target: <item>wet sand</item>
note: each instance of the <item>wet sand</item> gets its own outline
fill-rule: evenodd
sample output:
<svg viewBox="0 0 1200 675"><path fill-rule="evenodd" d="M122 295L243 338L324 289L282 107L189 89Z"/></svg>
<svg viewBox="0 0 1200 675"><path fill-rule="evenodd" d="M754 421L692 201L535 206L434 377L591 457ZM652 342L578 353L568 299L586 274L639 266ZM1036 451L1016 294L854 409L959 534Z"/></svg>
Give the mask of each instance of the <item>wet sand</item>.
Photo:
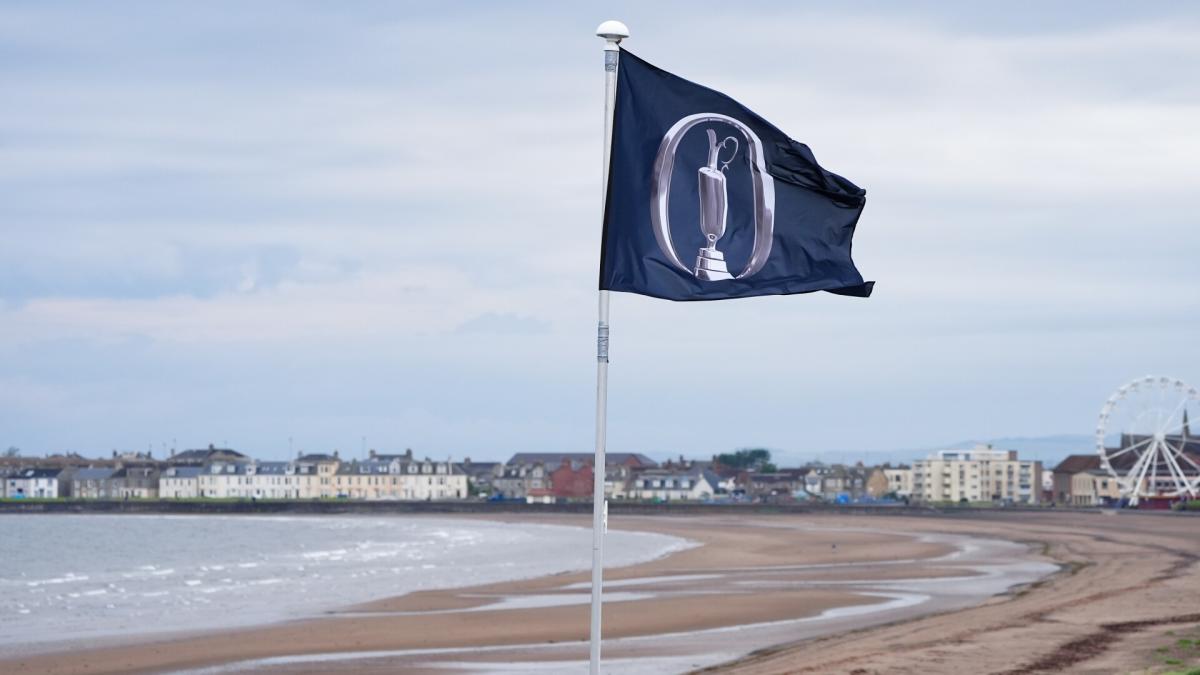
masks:
<svg viewBox="0 0 1200 675"><path fill-rule="evenodd" d="M750 673L835 672L1053 672L1086 668L1087 660L1105 659L1106 649L1092 650L1086 660L1068 648L1075 641L1113 633L1104 623L1138 618L1186 623L1188 612L1200 612L1200 519L1137 515L1011 513L948 517L743 516L619 517L612 526L681 535L702 545L652 562L606 571L605 640L606 672L665 673L704 668ZM588 620L587 572L485 586L417 593L353 607L326 617L229 632L80 649L0 661L0 671L10 673L205 672L586 672ZM584 518L546 516L537 522L586 525Z"/></svg>
<svg viewBox="0 0 1200 675"><path fill-rule="evenodd" d="M997 673L1007 675L1034 673L1150 673L1183 672L1200 667L1200 652L1169 664L1160 649L1177 635L1200 634L1200 518L1180 515L1125 512L1079 513L1043 513L979 514L962 518L896 519L896 527L999 537L1039 543L1045 555L1063 565L1063 571L1012 597L999 598L974 608L773 648L724 666L720 671L755 674L848 672L853 673Z"/></svg>

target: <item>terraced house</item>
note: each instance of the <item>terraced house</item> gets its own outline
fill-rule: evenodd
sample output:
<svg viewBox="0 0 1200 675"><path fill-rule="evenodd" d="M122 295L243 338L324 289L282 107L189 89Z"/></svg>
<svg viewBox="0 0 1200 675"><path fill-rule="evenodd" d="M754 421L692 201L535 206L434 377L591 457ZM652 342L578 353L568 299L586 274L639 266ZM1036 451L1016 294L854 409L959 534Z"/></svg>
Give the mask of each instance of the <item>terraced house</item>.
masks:
<svg viewBox="0 0 1200 675"><path fill-rule="evenodd" d="M374 500L437 500L466 498L468 494L466 474L452 463L436 461L430 459L416 460L410 450L404 455L376 455L372 450L371 459L340 463L335 476L336 495L340 498Z"/></svg>
<svg viewBox="0 0 1200 675"><path fill-rule="evenodd" d="M198 466L171 466L161 472L159 482L159 493L161 499L192 499L200 496L199 487L199 476L204 471L204 467Z"/></svg>
<svg viewBox="0 0 1200 675"><path fill-rule="evenodd" d="M335 481L336 472L341 462L338 451L331 454L300 454L292 463L294 467L293 476L295 480L300 498L309 499L332 498L337 496Z"/></svg>
<svg viewBox="0 0 1200 675"><path fill-rule="evenodd" d="M78 469L71 478L70 496L81 499L107 499L112 498L112 485L111 478L116 472L114 468L96 467Z"/></svg>
<svg viewBox="0 0 1200 675"><path fill-rule="evenodd" d="M111 490L113 498L126 499L156 499L159 495L159 471L157 467L151 466L131 466L118 469L111 478Z"/></svg>
<svg viewBox="0 0 1200 675"><path fill-rule="evenodd" d="M198 477L197 491L199 497L206 498L226 499L231 498L252 498L250 481L246 473L247 462L213 462L204 466Z"/></svg>

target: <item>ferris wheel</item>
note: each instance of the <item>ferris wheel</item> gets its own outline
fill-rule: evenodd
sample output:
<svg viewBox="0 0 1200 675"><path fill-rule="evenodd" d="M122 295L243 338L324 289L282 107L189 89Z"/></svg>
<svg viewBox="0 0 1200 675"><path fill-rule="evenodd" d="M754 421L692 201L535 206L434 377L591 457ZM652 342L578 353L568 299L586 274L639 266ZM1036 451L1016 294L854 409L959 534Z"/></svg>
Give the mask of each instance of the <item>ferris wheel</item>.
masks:
<svg viewBox="0 0 1200 675"><path fill-rule="evenodd" d="M1133 381L1119 388L1105 403L1101 411L1096 436L1097 450L1103 468L1117 479L1121 493L1133 505L1148 497L1200 497L1200 436L1193 436L1190 425L1200 412L1200 392L1176 378L1147 376Z"/></svg>

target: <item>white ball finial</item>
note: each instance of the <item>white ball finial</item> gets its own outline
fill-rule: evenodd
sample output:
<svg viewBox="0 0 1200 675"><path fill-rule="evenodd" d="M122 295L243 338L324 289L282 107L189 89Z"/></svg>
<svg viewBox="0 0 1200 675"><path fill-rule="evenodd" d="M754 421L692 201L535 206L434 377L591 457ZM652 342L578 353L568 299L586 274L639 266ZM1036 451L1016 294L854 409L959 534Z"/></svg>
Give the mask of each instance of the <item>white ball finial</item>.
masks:
<svg viewBox="0 0 1200 675"><path fill-rule="evenodd" d="M612 20L608 20L599 25L596 31L596 35L609 41L618 43L623 39L629 37L629 31L626 25L620 21Z"/></svg>

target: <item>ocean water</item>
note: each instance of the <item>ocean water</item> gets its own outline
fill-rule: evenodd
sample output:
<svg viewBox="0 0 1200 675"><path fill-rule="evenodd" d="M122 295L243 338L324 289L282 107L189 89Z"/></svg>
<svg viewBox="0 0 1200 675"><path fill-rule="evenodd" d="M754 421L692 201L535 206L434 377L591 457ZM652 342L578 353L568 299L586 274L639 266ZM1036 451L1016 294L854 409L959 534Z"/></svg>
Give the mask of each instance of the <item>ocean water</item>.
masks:
<svg viewBox="0 0 1200 675"><path fill-rule="evenodd" d="M160 632L215 629L312 616L341 607L425 589L473 585L585 569L590 566L591 530L575 527L429 517L323 516L19 515L0 515L0 654L42 651L64 641L76 642ZM656 534L610 531L606 540L606 567L634 564L690 546L684 539Z"/></svg>

